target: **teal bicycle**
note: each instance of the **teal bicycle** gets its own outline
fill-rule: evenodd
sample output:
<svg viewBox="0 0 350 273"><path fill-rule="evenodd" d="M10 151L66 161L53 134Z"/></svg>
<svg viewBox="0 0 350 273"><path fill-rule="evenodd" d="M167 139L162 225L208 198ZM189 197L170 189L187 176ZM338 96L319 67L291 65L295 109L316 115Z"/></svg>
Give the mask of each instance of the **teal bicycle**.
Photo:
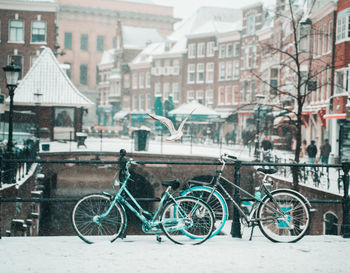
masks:
<svg viewBox="0 0 350 273"><path fill-rule="evenodd" d="M156 234L158 242L162 241L160 235L164 233L172 242L179 244L200 244L207 240L211 235L214 229L215 217L211 208L203 201L194 197L174 197L170 191L178 188L180 184L177 180L167 181L163 181L162 184L166 188L154 213L143 209L127 188L127 183L130 179L129 165L133 162L125 158L126 152L122 149L120 152L120 171L114 177L114 186L118 186L119 190L113 195L106 193L89 194L81 198L75 205L72 212L72 221L73 227L77 235L85 242L90 244L102 241L108 241L112 242L119 238L124 238L127 225L127 219L125 207L131 210L142 222L142 230L148 234Z"/></svg>

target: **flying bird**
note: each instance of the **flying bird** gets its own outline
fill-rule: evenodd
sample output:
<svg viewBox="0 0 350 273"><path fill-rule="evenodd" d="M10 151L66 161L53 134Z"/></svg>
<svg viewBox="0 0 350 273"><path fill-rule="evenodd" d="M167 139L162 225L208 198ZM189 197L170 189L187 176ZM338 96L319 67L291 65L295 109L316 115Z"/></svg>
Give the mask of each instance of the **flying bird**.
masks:
<svg viewBox="0 0 350 273"><path fill-rule="evenodd" d="M190 116L196 109L196 108L191 111L191 112L180 124L177 130L176 131L173 122L169 119L163 116L156 115L152 114L148 114L151 118L160 122L166 126L170 132L171 135L165 139L167 140L165 141L174 141L180 139L183 135L183 128L185 123Z"/></svg>

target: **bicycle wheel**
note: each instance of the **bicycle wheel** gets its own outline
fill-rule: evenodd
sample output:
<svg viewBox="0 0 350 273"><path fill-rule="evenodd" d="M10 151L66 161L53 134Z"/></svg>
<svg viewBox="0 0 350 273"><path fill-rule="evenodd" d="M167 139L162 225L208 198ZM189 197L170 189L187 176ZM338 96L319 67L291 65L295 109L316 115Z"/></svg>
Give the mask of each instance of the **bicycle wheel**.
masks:
<svg viewBox="0 0 350 273"><path fill-rule="evenodd" d="M123 230L125 220L124 211L118 203L114 205L110 212L106 217L103 218L99 217L110 208L111 202L110 197L102 194L91 194L81 198L75 205L72 212L72 221L73 227L77 235L85 242L89 244L104 241L108 241L113 242L120 235Z"/></svg>
<svg viewBox="0 0 350 273"><path fill-rule="evenodd" d="M192 197L179 197L174 200L166 204L161 214L161 218L162 228L166 236L172 241L178 244L191 244L195 245L200 244L207 240L212 234L214 227L214 215L210 207L206 203L199 199Z"/></svg>
<svg viewBox="0 0 350 273"><path fill-rule="evenodd" d="M213 234L210 236L212 237L216 235L221 231L225 224L227 220L228 216L228 209L227 204L223 196L217 191L213 193L209 200L208 199L213 189L209 187L201 186L196 186L191 188L190 188L182 193L181 196L193 196L202 200L206 202L210 206L214 213L215 217L215 225Z"/></svg>
<svg viewBox="0 0 350 273"><path fill-rule="evenodd" d="M263 234L269 239L274 242L295 242L301 239L306 233L310 224L310 210L304 201L297 195L287 190L277 190L271 193L272 198L265 196L259 206L258 211L259 227ZM283 214L276 212L275 210L279 211L282 210Z"/></svg>

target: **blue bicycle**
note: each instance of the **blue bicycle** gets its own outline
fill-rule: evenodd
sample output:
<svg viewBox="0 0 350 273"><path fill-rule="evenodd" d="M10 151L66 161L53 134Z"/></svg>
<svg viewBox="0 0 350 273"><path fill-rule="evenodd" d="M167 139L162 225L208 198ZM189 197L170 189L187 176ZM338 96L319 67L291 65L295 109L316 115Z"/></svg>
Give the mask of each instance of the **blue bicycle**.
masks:
<svg viewBox="0 0 350 273"><path fill-rule="evenodd" d="M179 244L200 244L207 240L211 235L214 229L215 217L211 208L203 201L194 197L174 197L170 191L178 188L180 184L177 180L167 181L163 181L162 185L166 187L155 212L153 213L143 209L127 188L127 183L130 179L129 165L133 162L125 158L126 153L125 150L121 150L119 178L117 172L114 178L114 186L120 187L114 195L104 193L90 194L83 197L75 204L72 213L72 221L73 227L77 235L85 242L89 244L106 240L112 242L119 238L124 238L127 225L127 219L125 207L131 210L142 222L142 230L146 233L156 234L159 242L161 241L160 234L164 233L172 242Z"/></svg>

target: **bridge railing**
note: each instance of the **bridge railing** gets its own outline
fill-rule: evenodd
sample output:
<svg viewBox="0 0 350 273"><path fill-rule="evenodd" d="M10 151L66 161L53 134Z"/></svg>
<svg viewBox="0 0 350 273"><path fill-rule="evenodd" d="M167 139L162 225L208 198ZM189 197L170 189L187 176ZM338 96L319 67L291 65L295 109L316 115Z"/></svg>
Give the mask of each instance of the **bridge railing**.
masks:
<svg viewBox="0 0 350 273"><path fill-rule="evenodd" d="M344 162L341 164L314 164L278 163L250 162L237 160L233 162L227 162L227 165L233 165L235 170L233 180L236 185L240 185L241 176L241 168L244 166L262 166L290 168L296 168L300 169L307 168L324 168L333 169L331 168L341 169L342 173L338 172L337 182L342 181L342 190L343 196L341 200L310 200L311 203L339 203L341 202L343 210L342 232L344 237L350 237L350 209L349 186L349 180L350 162ZM119 164L120 160L61 160L57 159L53 160L45 160L37 158L27 159L20 158L16 159L2 159L3 164L9 163L28 164L38 163L39 165L50 164L65 164L69 163L76 164L99 164L104 165L115 164ZM18 203L31 202L35 203L54 202L74 202L78 200L78 198L44 198L41 196L34 198L7 198L3 195L0 199L0 203ZM221 163L214 161L185 161L143 160L139 160L135 162L141 165L159 164L176 165L220 165ZM241 237L240 228L239 213L234 210L234 217L232 223L232 228L231 233L233 237ZM238 204L245 199L240 196L239 191L235 191L234 198ZM138 198L138 200L143 201L155 202L160 200L157 198Z"/></svg>

